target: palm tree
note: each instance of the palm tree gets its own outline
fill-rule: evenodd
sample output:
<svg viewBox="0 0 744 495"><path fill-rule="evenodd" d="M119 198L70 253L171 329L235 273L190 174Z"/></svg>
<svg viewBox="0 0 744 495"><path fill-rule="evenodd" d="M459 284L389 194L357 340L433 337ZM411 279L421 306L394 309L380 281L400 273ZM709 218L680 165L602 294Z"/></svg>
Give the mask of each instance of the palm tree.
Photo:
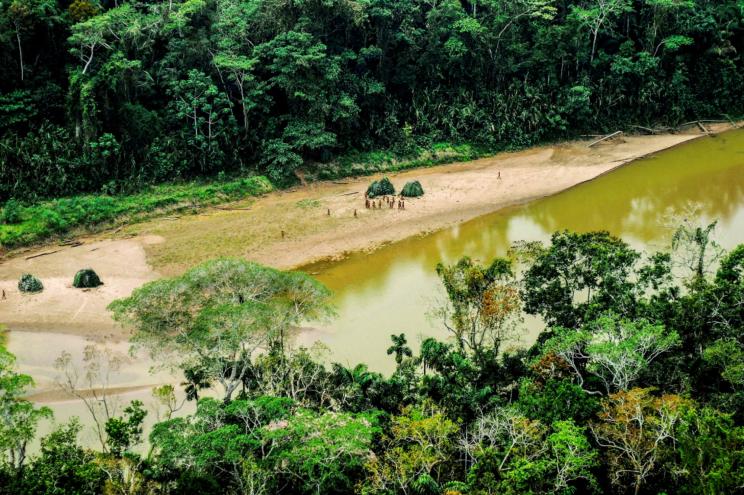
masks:
<svg viewBox="0 0 744 495"><path fill-rule="evenodd" d="M398 335L391 335L391 339L394 344L387 349L387 355L395 354L395 360L397 365L400 365L405 357L412 357L412 352L411 348L407 346L407 340L404 333L402 333Z"/></svg>
<svg viewBox="0 0 744 495"><path fill-rule="evenodd" d="M180 384L185 387L186 398L190 401L194 400L198 401L199 397L199 390L211 387L211 384L206 378L206 374L204 370L199 368L190 368L184 370L185 381Z"/></svg>

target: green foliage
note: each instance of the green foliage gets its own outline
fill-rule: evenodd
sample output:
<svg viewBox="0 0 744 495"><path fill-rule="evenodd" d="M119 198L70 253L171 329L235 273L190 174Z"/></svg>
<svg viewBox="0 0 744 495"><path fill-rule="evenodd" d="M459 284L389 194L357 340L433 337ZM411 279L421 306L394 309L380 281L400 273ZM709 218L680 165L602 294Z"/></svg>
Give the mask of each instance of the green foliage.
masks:
<svg viewBox="0 0 744 495"><path fill-rule="evenodd" d="M168 91L171 101L168 112L180 131L181 140L185 148L182 156L187 157L187 168L204 173L226 168L223 164L229 160L224 151L230 151L229 143L235 138L236 124L227 96L217 87L209 76L196 69L190 69L185 79L174 81Z"/></svg>
<svg viewBox="0 0 744 495"><path fill-rule="evenodd" d="M688 404L678 396L669 394L658 397L654 396L651 389L636 388L610 395L604 400L597 421L591 424L593 434L599 446L604 447L612 484L619 488L633 486L635 493L639 493L640 489L653 476L655 467L671 457L673 453L674 431Z"/></svg>
<svg viewBox="0 0 744 495"><path fill-rule="evenodd" d="M382 455L378 457L371 457L365 465L366 475L361 493L388 493L400 490L406 492L422 488L437 487L447 469L447 464L454 449L454 438L458 431L457 425L446 417L442 412L435 409L428 410L421 408L408 407L403 409L401 415L393 417L389 435L382 440L383 444Z"/></svg>
<svg viewBox="0 0 744 495"><path fill-rule="evenodd" d="M21 213L22 208L19 202L13 199L9 199L5 204L0 215L0 223L7 224L15 224L20 223L22 218Z"/></svg>
<svg viewBox="0 0 744 495"><path fill-rule="evenodd" d="M338 0L294 5L236 0L177 0L166 5L104 3L80 0L60 4L44 0L17 0L0 5L0 202L12 197L27 201L126 187L219 173L263 172L277 184L293 183L301 172L328 178L351 174L385 172L415 164L425 165L500 149L512 149L540 142L635 125L676 124L689 119L742 113L742 13L740 0L716 2L603 0L597 3L574 0L499 0L478 4L405 2L393 8L382 0L353 4Z"/></svg>
<svg viewBox="0 0 744 495"><path fill-rule="evenodd" d="M41 281L36 277L30 274L23 274L20 278L18 284L18 288L20 292L25 293L32 293L41 292L43 289L43 285Z"/></svg>
<svg viewBox="0 0 744 495"><path fill-rule="evenodd" d="M691 281L671 277L672 254L664 253L643 257L606 233L556 233L552 247L530 245L519 254L530 263L523 272L504 258L482 266L467 258L437 269L448 299L439 315L457 339L446 343L427 337L415 353L404 334L393 335L388 354L396 357L396 369L389 377L361 365L328 364L322 347L291 349L285 335L293 327L331 314L329 291L304 274L275 271L243 260L216 259L173 278L152 282L110 306L117 320L133 327L135 345L146 347L161 364L183 370L187 399L197 400L194 413L173 414L179 407L170 384L153 392L168 412L149 432L150 449L143 455L138 447L145 437L143 404L137 401L103 421L104 452L90 452L77 445L77 424L59 428L42 441L39 454L26 455L39 421L50 414L22 398L30 392L31 378L14 372L12 356L0 348L0 493L196 493L399 494L463 495L608 493L612 492L704 494L736 493L744 481L744 431L742 425L742 296L744 292L744 246L724 255L714 277L710 266ZM547 319L564 318L579 322L571 327L547 326L530 350L503 351L503 317L518 315L521 301L518 287L553 297L538 312ZM93 347L86 349L86 373L98 373L102 366ZM225 392L220 398L200 397L211 384L220 384ZM479 33L477 26L460 22L463 33Z"/></svg>
<svg viewBox="0 0 744 495"><path fill-rule="evenodd" d="M677 427L677 449L681 465L681 473L685 481L681 488L681 493L712 495L722 493L735 493L744 481L744 427L735 424L730 416L710 408L688 408Z"/></svg>
<svg viewBox="0 0 744 495"><path fill-rule="evenodd" d="M95 454L79 446L77 439L82 427L75 419L69 423L60 426L47 436L41 439L41 448L38 457L33 459L26 472L24 486L25 493L41 493L53 495L61 495L73 493L83 495L97 495L102 493L106 475L97 463Z"/></svg>
<svg viewBox="0 0 744 495"><path fill-rule="evenodd" d="M398 335L391 335L392 344L387 350L387 354L390 355L395 354L395 361L397 365L401 365L405 357L412 357L412 351L409 346L408 348L406 336L402 333Z"/></svg>
<svg viewBox="0 0 744 495"><path fill-rule="evenodd" d="M34 387L32 377L15 372L15 357L0 345L0 466L8 466L15 474L22 470L25 464L27 446L33 440L38 424L41 420L52 416L51 410L46 407L37 408L34 404L23 397Z"/></svg>
<svg viewBox="0 0 744 495"><path fill-rule="evenodd" d="M75 274L72 285L76 288L94 288L104 284L99 277L93 269L87 268L80 270Z"/></svg>
<svg viewBox="0 0 744 495"><path fill-rule="evenodd" d="M366 194L369 198L374 198L380 196L391 195L395 195L395 188L387 177L383 177L380 181L373 181L367 189Z"/></svg>
<svg viewBox="0 0 744 495"><path fill-rule="evenodd" d="M542 348L544 354L554 354L564 360L574 372L580 384L584 384L583 372L599 377L607 393L628 390L633 382L637 381L653 360L680 344L679 335L673 331L668 331L661 325L654 325L644 320L629 321L611 314L602 317L587 325L580 330L554 329L554 336L546 340Z"/></svg>
<svg viewBox="0 0 744 495"><path fill-rule="evenodd" d="M466 449L473 459L473 464L468 477L474 493L499 493L512 494L535 493L574 493L577 485L582 487L584 492L590 493L596 491L597 483L593 471L598 463L598 456L586 436L585 428L578 426L572 421L555 421L550 429L537 420L530 420L509 409L498 409L492 413L483 416L476 421L466 443Z"/></svg>
<svg viewBox="0 0 744 495"><path fill-rule="evenodd" d="M329 412L320 414L304 410L300 410L283 422L269 424L261 433L267 449L271 452L267 460L275 473L281 473L289 478L291 484L299 484L300 490L308 493L351 492L354 484L353 477L363 466L371 454L372 443L378 431L376 414L355 415Z"/></svg>
<svg viewBox="0 0 744 495"><path fill-rule="evenodd" d="M636 297L635 289L641 288L632 279L633 271L640 255L621 240L605 232L575 233L565 231L554 233L551 238L551 245L540 252L525 274L522 294L526 313L541 315L548 325L575 327L607 311L628 312L633 307Z"/></svg>
<svg viewBox="0 0 744 495"><path fill-rule="evenodd" d="M518 291L510 261L502 258L495 259L490 266L481 266L473 262L470 258L464 257L452 266L437 265L437 272L445 288L449 303L436 310L446 328L453 334L459 351L472 353L478 359L482 359L489 349L497 355L502 345L514 336L514 326L518 322L521 308Z"/></svg>
<svg viewBox="0 0 744 495"><path fill-rule="evenodd" d="M123 453L141 442L143 430L142 423L147 413L141 401L135 400L130 403L124 410L124 417L113 417L108 419L104 426L105 431L107 435L107 444L112 454L119 458Z"/></svg>
<svg viewBox="0 0 744 495"><path fill-rule="evenodd" d="M424 191L419 181L413 181L407 182L404 186L401 191L401 195L405 197L419 197L423 195Z"/></svg>
<svg viewBox="0 0 744 495"><path fill-rule="evenodd" d="M551 424L556 421L574 420L578 423L584 423L595 415L599 408L599 402L596 397L589 394L579 386L566 379L550 379L543 383L528 380L524 380L520 385L517 406L527 417Z"/></svg>
<svg viewBox="0 0 744 495"><path fill-rule="evenodd" d="M130 221L143 219L165 214L169 212L188 210L227 201L264 194L273 190L273 185L264 177L259 176L220 182L202 184L198 183L158 186L138 194L123 196L100 195L58 199L39 203L24 208L21 222L14 225L0 225L0 244L6 247L14 247L41 241L55 235L64 234L70 230L83 228L91 231Z"/></svg>
<svg viewBox="0 0 744 495"><path fill-rule="evenodd" d="M276 345L283 347L285 335L289 328L302 322L331 316L330 293L322 284L300 272L282 272L240 259L216 259L202 264L177 277L151 282L135 290L131 296L113 302L109 307L117 321L133 327L134 333L131 340L137 346L145 348L158 361L177 365L186 370L201 369L203 380L221 383L227 401L240 385L251 368L250 358L255 350Z"/></svg>
<svg viewBox="0 0 744 495"><path fill-rule="evenodd" d="M744 390L744 349L741 343L733 339L721 339L716 341L704 350L702 357L704 361L721 369L721 377L728 382L735 390Z"/></svg>

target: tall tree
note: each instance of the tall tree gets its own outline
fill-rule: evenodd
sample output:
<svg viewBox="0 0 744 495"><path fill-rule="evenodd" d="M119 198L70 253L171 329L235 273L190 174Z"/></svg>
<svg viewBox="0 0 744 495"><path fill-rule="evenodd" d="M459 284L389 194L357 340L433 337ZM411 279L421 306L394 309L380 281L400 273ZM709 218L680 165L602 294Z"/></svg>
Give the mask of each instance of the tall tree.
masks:
<svg viewBox="0 0 744 495"><path fill-rule="evenodd" d="M229 400L243 381L251 366L251 359L256 351L269 349L273 344L283 348L286 333L292 326L308 320L327 317L332 314L329 291L318 282L299 272L283 272L238 259L219 259L204 263L178 277L152 282L138 289L129 297L113 302L110 307L116 320L133 327L132 341L136 348L144 348L158 361L184 369L202 369L209 381L219 383L223 386L225 400Z"/></svg>

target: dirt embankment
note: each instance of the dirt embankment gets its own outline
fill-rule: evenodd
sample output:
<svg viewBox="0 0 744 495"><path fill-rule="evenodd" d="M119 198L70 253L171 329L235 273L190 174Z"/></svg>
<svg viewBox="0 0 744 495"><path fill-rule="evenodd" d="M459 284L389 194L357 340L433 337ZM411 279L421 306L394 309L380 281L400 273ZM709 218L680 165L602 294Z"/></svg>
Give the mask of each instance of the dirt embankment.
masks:
<svg viewBox="0 0 744 495"><path fill-rule="evenodd" d="M219 256L240 256L279 268L292 268L326 258L340 257L349 251L371 250L383 244L443 228L512 205L555 193L596 177L630 161L698 137L699 133L646 136L627 136L589 148L586 140L539 147L515 153L504 153L480 160L408 171L389 176L398 190L408 181L418 179L427 193L421 198L405 200L405 210L395 208L365 209L364 192L372 177L319 183L177 218L163 218L81 240L84 244L74 247L48 247L15 255L0 262L0 288L6 291L6 300L0 300L0 322L12 330L51 331L103 338L126 338L126 334L112 322L106 307L114 299L128 295L135 288L162 275L176 274L204 260ZM100 275L106 285L90 291L80 291L70 286L76 270L92 266ZM16 287L18 276L28 272L40 277L46 289L37 295L20 295ZM714 131L724 131L729 126L719 125ZM57 251L43 256L28 258L49 251Z"/></svg>

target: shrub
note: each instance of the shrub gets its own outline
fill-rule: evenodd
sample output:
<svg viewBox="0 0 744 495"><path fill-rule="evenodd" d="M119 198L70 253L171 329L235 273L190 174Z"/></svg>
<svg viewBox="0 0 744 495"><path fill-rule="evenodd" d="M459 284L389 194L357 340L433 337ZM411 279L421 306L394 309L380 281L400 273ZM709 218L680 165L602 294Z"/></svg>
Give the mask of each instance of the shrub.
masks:
<svg viewBox="0 0 744 495"><path fill-rule="evenodd" d="M19 290L23 293L35 293L43 291L43 285L41 281L33 275L29 274L23 274L20 278L18 285Z"/></svg>
<svg viewBox="0 0 744 495"><path fill-rule="evenodd" d="M79 270L76 274L73 281L73 287L78 288L94 288L104 284L103 283L98 276L95 271L89 268Z"/></svg>
<svg viewBox="0 0 744 495"><path fill-rule="evenodd" d="M373 198L378 196L391 195L395 195L395 189L393 185L387 177L383 177L380 181L373 181L370 185L367 190L367 197Z"/></svg>
<svg viewBox="0 0 744 495"><path fill-rule="evenodd" d="M423 195L424 191L419 181L415 180L417 181L412 181L405 184L401 191L401 195L405 197L419 197Z"/></svg>
<svg viewBox="0 0 744 495"><path fill-rule="evenodd" d="M21 222L21 206L19 202L13 199L11 199L6 202L0 215L0 222L6 224L16 224Z"/></svg>

